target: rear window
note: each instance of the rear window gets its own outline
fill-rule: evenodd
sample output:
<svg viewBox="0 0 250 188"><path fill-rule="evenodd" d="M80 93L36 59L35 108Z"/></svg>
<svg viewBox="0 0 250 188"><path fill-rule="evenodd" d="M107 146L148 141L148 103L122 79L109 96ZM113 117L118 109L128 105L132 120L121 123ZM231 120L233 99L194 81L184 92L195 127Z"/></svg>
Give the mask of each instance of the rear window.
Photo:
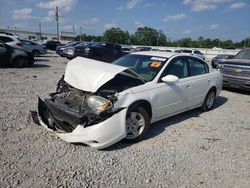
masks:
<svg viewBox="0 0 250 188"><path fill-rule="evenodd" d="M0 40L4 42L10 42L14 41L12 38L3 36L0 36Z"/></svg>

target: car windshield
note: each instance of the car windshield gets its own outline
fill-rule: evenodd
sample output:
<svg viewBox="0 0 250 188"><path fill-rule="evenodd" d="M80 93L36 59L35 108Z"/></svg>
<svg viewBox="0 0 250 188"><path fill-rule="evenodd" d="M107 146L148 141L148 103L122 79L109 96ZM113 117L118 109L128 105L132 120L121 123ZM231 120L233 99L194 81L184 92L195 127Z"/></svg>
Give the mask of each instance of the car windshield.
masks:
<svg viewBox="0 0 250 188"><path fill-rule="evenodd" d="M65 47L68 47L77 45L79 42L77 41L73 42L71 42L65 45Z"/></svg>
<svg viewBox="0 0 250 188"><path fill-rule="evenodd" d="M235 59L245 59L250 60L250 49L244 49L242 50L235 55L234 58Z"/></svg>
<svg viewBox="0 0 250 188"><path fill-rule="evenodd" d="M134 54L130 54L130 55L125 56L113 62L113 64L114 64L126 67L131 69L147 82L152 81L164 65L167 60L167 58L159 57L155 56L141 55Z"/></svg>
<svg viewBox="0 0 250 188"><path fill-rule="evenodd" d="M106 43L98 42L92 45L93 46L98 48L102 48L106 46L108 44Z"/></svg>
<svg viewBox="0 0 250 188"><path fill-rule="evenodd" d="M94 42L82 42L78 44L74 47L82 46L86 47L90 46L94 44Z"/></svg>

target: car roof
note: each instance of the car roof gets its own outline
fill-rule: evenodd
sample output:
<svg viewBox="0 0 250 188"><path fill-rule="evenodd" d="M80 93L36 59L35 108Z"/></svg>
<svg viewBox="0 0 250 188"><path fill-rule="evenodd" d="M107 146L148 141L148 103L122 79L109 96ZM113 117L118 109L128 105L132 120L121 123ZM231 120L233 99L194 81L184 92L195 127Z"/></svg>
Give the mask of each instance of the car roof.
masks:
<svg viewBox="0 0 250 188"><path fill-rule="evenodd" d="M17 36L9 35L1 33L0 32L0 36L2 36L12 38L20 38Z"/></svg>
<svg viewBox="0 0 250 188"><path fill-rule="evenodd" d="M142 55L155 56L157 56L167 58L169 58L175 55L181 55L178 53L171 52L155 51L140 51L138 52L134 52L130 54Z"/></svg>

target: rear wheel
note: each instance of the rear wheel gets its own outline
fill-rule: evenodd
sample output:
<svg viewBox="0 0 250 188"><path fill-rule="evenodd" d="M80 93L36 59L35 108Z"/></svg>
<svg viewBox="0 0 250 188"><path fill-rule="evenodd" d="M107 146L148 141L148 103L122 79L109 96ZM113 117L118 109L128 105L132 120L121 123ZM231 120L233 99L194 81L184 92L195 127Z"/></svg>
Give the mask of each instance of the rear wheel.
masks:
<svg viewBox="0 0 250 188"><path fill-rule="evenodd" d="M148 113L144 108L140 107L134 107L129 109L127 114L126 121L126 132L127 134L125 140L129 142L134 142L142 140L145 136L148 129L149 129L150 123L150 118Z"/></svg>
<svg viewBox="0 0 250 188"><path fill-rule="evenodd" d="M20 56L16 57L13 61L13 67L19 68L23 67L27 67L28 66L28 62L26 58L22 56Z"/></svg>
<svg viewBox="0 0 250 188"><path fill-rule="evenodd" d="M214 89L211 89L208 93L201 108L203 111L208 111L212 109L213 108L216 96L216 93Z"/></svg>

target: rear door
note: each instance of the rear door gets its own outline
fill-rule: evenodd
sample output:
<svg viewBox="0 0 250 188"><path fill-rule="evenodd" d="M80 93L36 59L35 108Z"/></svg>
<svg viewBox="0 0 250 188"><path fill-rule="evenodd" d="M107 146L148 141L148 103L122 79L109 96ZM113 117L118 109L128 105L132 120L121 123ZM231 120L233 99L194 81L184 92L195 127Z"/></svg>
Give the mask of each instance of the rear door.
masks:
<svg viewBox="0 0 250 188"><path fill-rule="evenodd" d="M208 87L211 81L210 79L209 72L209 68L207 64L201 60L197 58L193 57L186 57L188 63L190 74L190 89L188 105L190 107L198 105L203 103L205 97L207 93Z"/></svg>

